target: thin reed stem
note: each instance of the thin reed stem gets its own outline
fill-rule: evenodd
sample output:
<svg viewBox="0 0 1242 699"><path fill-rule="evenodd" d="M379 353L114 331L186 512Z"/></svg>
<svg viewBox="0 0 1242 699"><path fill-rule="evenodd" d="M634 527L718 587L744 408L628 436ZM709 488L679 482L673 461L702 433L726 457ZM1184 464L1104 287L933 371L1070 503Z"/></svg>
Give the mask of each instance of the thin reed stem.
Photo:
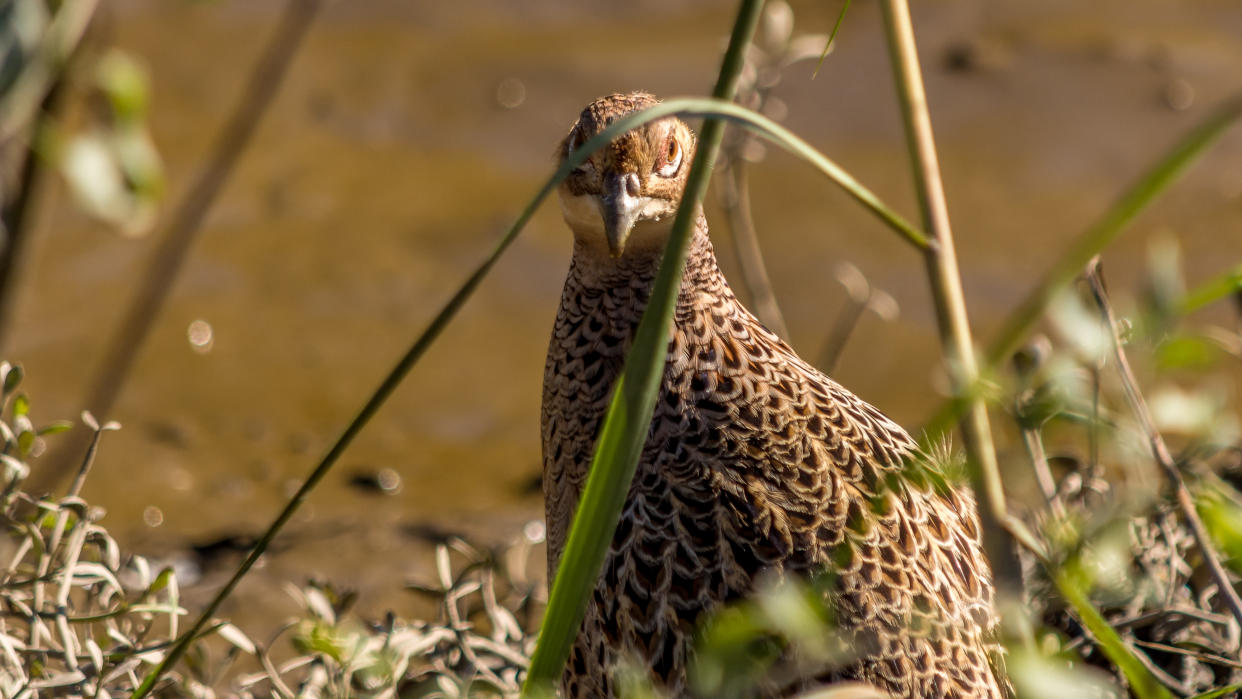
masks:
<svg viewBox="0 0 1242 699"><path fill-rule="evenodd" d="M924 252L948 372L956 395L965 395L979 376L941 178L907 0L884 0L881 4L890 56L906 134L924 229L930 233L933 243ZM1000 586L1012 590L1020 589L1021 575L1008 529L1022 526L1007 514L985 402L980 396L971 396L960 424L969 462L972 483L979 497L984 546Z"/></svg>

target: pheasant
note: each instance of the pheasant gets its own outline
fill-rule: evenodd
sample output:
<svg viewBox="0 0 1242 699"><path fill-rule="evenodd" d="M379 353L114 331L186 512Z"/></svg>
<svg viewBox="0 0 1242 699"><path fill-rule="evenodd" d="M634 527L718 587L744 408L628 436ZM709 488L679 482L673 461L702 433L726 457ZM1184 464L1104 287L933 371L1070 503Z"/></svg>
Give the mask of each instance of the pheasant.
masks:
<svg viewBox="0 0 1242 699"><path fill-rule="evenodd" d="M763 576L831 573L836 577L828 599L854 653L851 661L819 680L855 679L905 697L1000 697L987 652L993 619L990 571L980 545L972 495L937 478L899 477L919 451L903 428L807 363L738 301L717 265L704 216L699 210L682 280L657 404L624 509L561 682L565 697L614 696L612 672L623 661L649 668L655 684L674 696L689 693L686 674L695 628L713 610L753 592ZM573 254L550 342L543 388L542 441L550 572L555 572L586 477L598 431L649 295L695 150L695 134L677 118L666 118L628 132L591 156L558 189L562 213L574 236ZM642 92L602 97L586 107L558 149L559 160L618 118L658 102Z"/></svg>

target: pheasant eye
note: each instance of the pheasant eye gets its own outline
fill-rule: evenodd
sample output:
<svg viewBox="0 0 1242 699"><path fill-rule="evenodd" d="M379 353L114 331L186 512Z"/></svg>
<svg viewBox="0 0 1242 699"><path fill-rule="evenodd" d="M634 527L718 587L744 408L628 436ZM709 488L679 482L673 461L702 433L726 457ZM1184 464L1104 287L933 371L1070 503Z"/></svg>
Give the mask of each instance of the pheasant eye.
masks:
<svg viewBox="0 0 1242 699"><path fill-rule="evenodd" d="M672 177L678 170L681 162L682 152L679 142L674 138L670 137L665 147L665 151L657 170L658 174L664 177Z"/></svg>
<svg viewBox="0 0 1242 699"><path fill-rule="evenodd" d="M583 139L580 131L576 127L568 137L566 144L565 158L568 159L582 144ZM574 173L580 173L586 170L589 164L589 160L584 162L574 169Z"/></svg>

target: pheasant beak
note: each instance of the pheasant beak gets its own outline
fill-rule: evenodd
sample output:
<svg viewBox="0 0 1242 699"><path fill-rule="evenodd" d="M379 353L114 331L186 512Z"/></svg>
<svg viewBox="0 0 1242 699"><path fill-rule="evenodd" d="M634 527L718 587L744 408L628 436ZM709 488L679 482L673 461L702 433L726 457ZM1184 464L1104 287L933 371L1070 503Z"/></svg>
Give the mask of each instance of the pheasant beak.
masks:
<svg viewBox="0 0 1242 699"><path fill-rule="evenodd" d="M639 190L637 176L632 173L615 173L607 176L603 193L599 200L604 227L608 244L612 258L621 258L627 240L643 206L644 197L635 196Z"/></svg>

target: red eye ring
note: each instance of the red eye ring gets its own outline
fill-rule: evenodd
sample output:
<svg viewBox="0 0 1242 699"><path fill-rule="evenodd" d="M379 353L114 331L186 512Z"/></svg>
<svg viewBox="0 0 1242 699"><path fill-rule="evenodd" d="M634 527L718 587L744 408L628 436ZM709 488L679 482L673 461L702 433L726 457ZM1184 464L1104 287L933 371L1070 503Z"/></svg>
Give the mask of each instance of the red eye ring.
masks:
<svg viewBox="0 0 1242 699"><path fill-rule="evenodd" d="M675 137L670 135L664 147L663 152L656 163L655 172L662 177L672 177L679 171L682 159L682 149L679 142Z"/></svg>

